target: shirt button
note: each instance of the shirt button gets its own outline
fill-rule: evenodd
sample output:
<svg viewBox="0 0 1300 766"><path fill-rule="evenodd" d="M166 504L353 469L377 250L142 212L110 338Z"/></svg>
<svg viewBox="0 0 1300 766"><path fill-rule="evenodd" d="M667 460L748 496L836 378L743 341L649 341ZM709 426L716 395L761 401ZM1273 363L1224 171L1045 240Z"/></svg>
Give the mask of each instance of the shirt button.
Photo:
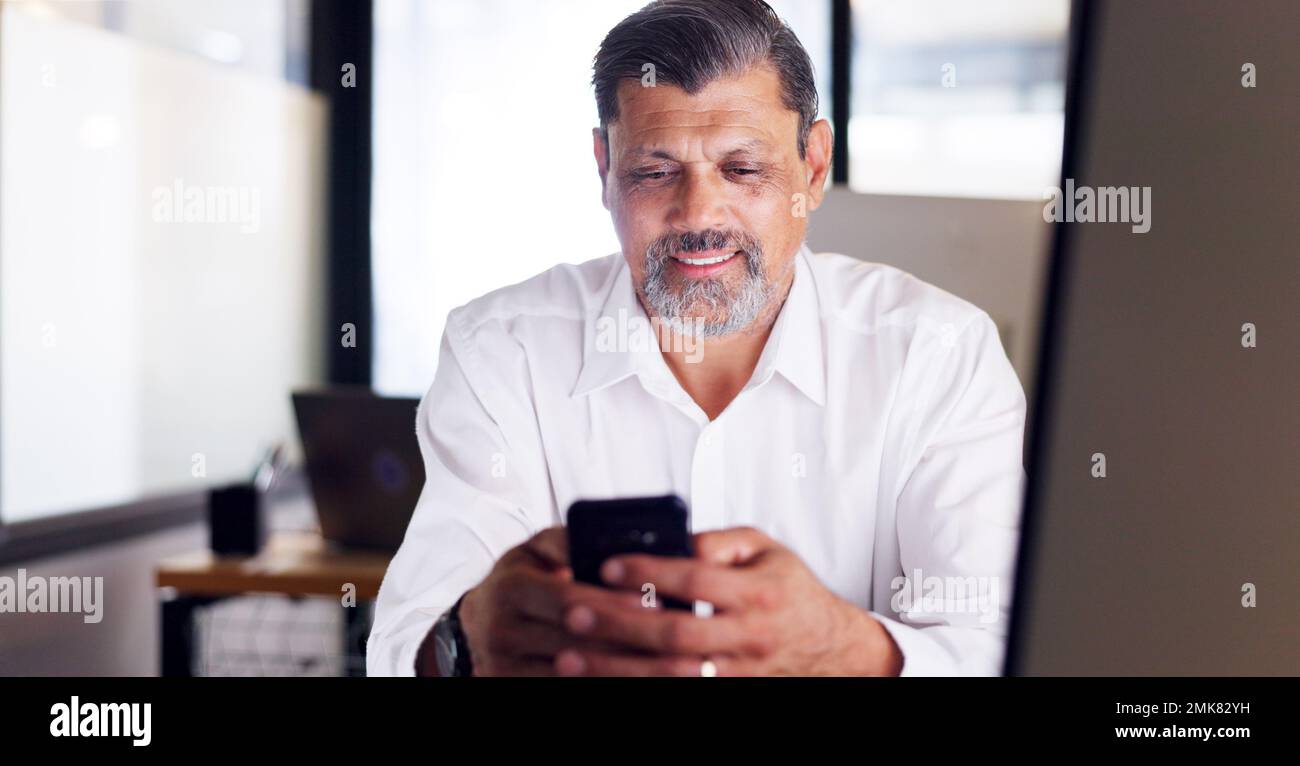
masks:
<svg viewBox="0 0 1300 766"><path fill-rule="evenodd" d="M706 434L704 438L704 445L707 447L712 447L714 443L714 438L712 434Z"/></svg>

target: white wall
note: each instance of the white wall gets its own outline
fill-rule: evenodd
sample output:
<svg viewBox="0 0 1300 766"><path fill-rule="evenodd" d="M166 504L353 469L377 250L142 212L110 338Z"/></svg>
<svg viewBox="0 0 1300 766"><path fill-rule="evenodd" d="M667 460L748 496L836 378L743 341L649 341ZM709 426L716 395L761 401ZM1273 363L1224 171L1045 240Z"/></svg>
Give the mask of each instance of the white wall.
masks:
<svg viewBox="0 0 1300 766"><path fill-rule="evenodd" d="M0 406L0 516L5 522L116 503L245 475L266 444L295 434L288 395L292 387L320 382L323 372L324 104L319 96L277 78L262 77L11 4L4 4L0 57ZM245 204L236 211L202 210L202 219L171 223L159 212L180 184L177 207L188 218L192 199L213 190ZM203 455L206 478L191 475L196 453Z"/></svg>

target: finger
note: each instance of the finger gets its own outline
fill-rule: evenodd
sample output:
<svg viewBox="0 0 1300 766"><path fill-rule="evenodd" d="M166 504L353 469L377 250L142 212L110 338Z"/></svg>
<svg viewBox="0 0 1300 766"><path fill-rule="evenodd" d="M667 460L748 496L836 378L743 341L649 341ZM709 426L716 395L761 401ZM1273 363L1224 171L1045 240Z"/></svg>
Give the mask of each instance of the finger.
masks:
<svg viewBox="0 0 1300 766"><path fill-rule="evenodd" d="M509 657L495 660L480 673L476 667L475 675L485 675L511 677L554 677L556 673L554 659L549 657L523 657Z"/></svg>
<svg viewBox="0 0 1300 766"><path fill-rule="evenodd" d="M703 661L699 658L672 656L649 656L626 653L571 650L567 650L556 656L554 667L559 676L700 676Z"/></svg>
<svg viewBox="0 0 1300 766"><path fill-rule="evenodd" d="M502 593L506 605L529 618L558 625L563 622L565 612L574 604L581 603L640 608L640 594L624 591L617 591L561 578L548 573L523 572L512 577L503 584Z"/></svg>
<svg viewBox="0 0 1300 766"><path fill-rule="evenodd" d="M689 558L664 557L639 554L630 554L612 557L601 566L601 577L610 584L644 592L647 584L653 586L656 597L674 597L686 601L707 601L722 609L739 609L758 600L760 590L769 585L750 572Z"/></svg>
<svg viewBox="0 0 1300 766"><path fill-rule="evenodd" d="M525 657L546 662L548 666L556 654L565 649L582 649L606 651L618 651L625 648L617 645L595 639L576 637L561 625L520 617L497 629L488 642L489 650L495 654L510 657Z"/></svg>
<svg viewBox="0 0 1300 766"><path fill-rule="evenodd" d="M746 563L765 552L778 547L778 543L759 530L751 527L739 527L735 528L698 533L693 538L696 559L718 564L732 566Z"/></svg>
<svg viewBox="0 0 1300 766"><path fill-rule="evenodd" d="M718 652L739 652L756 651L760 648L754 637L747 632L738 617L718 616L702 619L684 611L638 607L630 608L623 606L611 607L605 604L584 603L576 605L566 613L564 625L573 635L661 654L704 654Z"/></svg>
<svg viewBox="0 0 1300 766"><path fill-rule="evenodd" d="M711 655L705 659L713 666L704 674L721 677L749 677L770 675L763 671L762 666L759 661L749 657L730 655Z"/></svg>

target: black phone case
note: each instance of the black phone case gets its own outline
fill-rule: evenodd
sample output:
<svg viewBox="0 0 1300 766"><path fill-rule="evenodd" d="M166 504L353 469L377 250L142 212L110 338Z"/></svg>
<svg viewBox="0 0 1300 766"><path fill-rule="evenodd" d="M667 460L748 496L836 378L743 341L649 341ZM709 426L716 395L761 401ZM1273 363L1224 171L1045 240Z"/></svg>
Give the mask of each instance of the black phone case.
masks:
<svg viewBox="0 0 1300 766"><path fill-rule="evenodd" d="M605 500L580 500L570 506L567 517L567 527L570 563L577 581L604 587L599 574L600 567L609 556L628 553L690 557L693 553L688 525L688 510L684 501L676 495ZM693 607L691 603L656 595L656 601L665 607L690 611Z"/></svg>

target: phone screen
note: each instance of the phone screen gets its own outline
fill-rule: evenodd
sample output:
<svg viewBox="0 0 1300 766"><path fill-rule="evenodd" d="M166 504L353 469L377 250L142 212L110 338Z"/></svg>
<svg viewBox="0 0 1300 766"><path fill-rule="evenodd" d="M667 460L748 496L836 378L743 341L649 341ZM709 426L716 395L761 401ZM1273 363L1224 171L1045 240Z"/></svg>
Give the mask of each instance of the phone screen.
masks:
<svg viewBox="0 0 1300 766"><path fill-rule="evenodd" d="M605 500L580 500L570 506L567 518L570 563L577 581L603 586L599 573L600 566L610 556L628 553L689 557L693 555L688 524L688 510L684 501L676 495ZM689 602L659 596L651 582L642 586L643 597L650 598L648 605L687 610L693 609Z"/></svg>

